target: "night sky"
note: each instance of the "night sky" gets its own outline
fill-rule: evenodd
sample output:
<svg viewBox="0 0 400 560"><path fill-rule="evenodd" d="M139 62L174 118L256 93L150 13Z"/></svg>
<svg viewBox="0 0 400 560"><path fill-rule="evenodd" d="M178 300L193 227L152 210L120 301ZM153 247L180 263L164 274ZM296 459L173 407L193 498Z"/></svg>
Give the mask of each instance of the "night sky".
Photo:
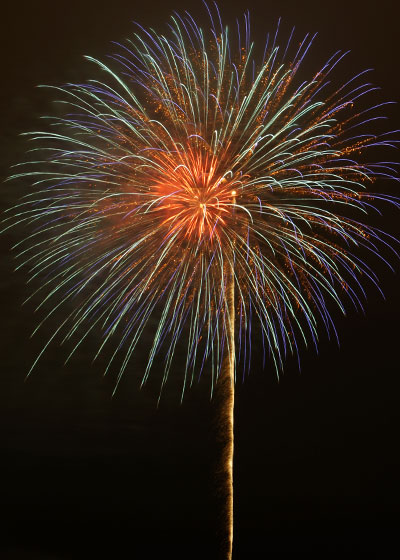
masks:
<svg viewBox="0 0 400 560"><path fill-rule="evenodd" d="M62 366L68 350L51 345L28 382L24 377L55 322L34 339L29 338L38 318L34 315L35 301L20 307L29 293L24 270L13 272L15 264L9 247L19 240L20 230L1 236L1 263L0 488L1 516L0 557L7 559L73 560L86 558L135 558L218 559L219 512L214 472L218 449L215 440L215 408L209 398L209 377L205 374L180 405L180 384L172 371L164 397L157 409L159 376L157 371L143 391L138 388L146 357L137 352L116 396L112 399L113 378L103 378L104 362L90 363L98 342L94 334L67 366ZM249 377L237 384L235 422L235 512L234 559L279 558L386 558L399 556L400 464L399 437L400 420L399 331L399 261L392 260L396 274L376 263L386 301L369 285L365 317L350 310L346 319L333 312L340 338L340 347L321 332L319 353L303 347L300 374L295 359L288 359L284 374L278 383L271 364L263 371L256 354ZM163 24L174 10L189 9L194 16L205 17L199 2L71 1L64 3L42 1L11 3L2 13L1 176L6 178L11 164L24 160L27 145L18 133L40 128L39 115L51 113L51 94L35 87L39 84L59 84L91 78L92 67L81 55L100 57L113 50L110 41L123 39L133 31L132 20L164 31ZM280 15L288 34L295 24L300 38L307 32L319 31L319 38L310 55L326 59L338 49L353 51L343 67L354 74L365 68L375 68L371 80L382 87L385 100L400 101L398 70L398 15L390 1L252 1L245 3L219 1L225 21L232 21L249 7L256 25L254 39L262 44L266 31L274 29ZM388 208L384 217L373 223L398 236L400 213ZM7 209L24 191L23 184L3 184L1 206ZM393 129L400 128L400 110L388 110ZM377 183L375 189L400 194L396 185ZM393 151L386 157L399 158Z"/></svg>

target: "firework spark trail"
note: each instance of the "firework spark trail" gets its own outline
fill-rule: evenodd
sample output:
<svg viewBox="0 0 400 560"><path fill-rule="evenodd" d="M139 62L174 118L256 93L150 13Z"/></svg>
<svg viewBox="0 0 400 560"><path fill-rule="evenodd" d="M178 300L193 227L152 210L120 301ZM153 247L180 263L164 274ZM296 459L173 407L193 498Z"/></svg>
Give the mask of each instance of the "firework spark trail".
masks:
<svg viewBox="0 0 400 560"><path fill-rule="evenodd" d="M235 392L235 361L236 357L235 340L235 310L234 253L232 253L229 265L228 284L227 288L228 296L227 302L228 306L227 343L220 377L218 381L217 389L219 393L221 404L221 408L218 419L218 429L221 446L221 488L223 500L223 516L225 524L222 541L222 552L224 560L232 560L233 538L234 506L233 471L234 445L234 414Z"/></svg>
<svg viewBox="0 0 400 560"><path fill-rule="evenodd" d="M235 388L235 310L234 283L233 268L232 273L230 287L230 315L231 319L229 336L230 340L229 359L227 366L229 369L228 377L230 382L226 387L227 391L226 405L227 409L227 433L229 440L226 457L227 478L228 492L229 490L227 509L228 510L227 521L229 529L229 536L228 541L229 545L228 556L228 560L230 560L232 556L233 539L234 505L233 474L234 444L234 410Z"/></svg>
<svg viewBox="0 0 400 560"><path fill-rule="evenodd" d="M223 360L222 371L218 381L217 390L220 398L216 400L221 402L221 409L218 415L218 438L221 448L219 487L218 490L221 495L222 501L222 516L223 528L221 536L221 551L223 560L231 560L232 556L233 540L234 504L233 473L234 441L234 404L235 396L234 373L234 364L235 360L234 353L235 349L234 334L234 324L232 323L229 346L226 349L225 359ZM230 301L232 312L234 307L234 299ZM233 299L233 286L231 291Z"/></svg>

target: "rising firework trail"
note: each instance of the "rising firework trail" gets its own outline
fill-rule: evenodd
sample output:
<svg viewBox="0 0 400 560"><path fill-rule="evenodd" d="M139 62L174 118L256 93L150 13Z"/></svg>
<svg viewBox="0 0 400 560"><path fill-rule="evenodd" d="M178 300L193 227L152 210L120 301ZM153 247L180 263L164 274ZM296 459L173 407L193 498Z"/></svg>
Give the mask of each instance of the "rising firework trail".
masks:
<svg viewBox="0 0 400 560"><path fill-rule="evenodd" d="M217 387L220 411L217 419L218 437L221 448L220 473L220 491L223 501L223 517L226 521L225 528L222 534L222 542L221 551L224 558L231 558L232 554L233 538L233 467L234 445L234 414L235 392L235 313L234 262L234 252L227 273L227 298L228 310L227 347L225 351L223 364ZM232 192L234 203L236 203L236 191Z"/></svg>
<svg viewBox="0 0 400 560"><path fill-rule="evenodd" d="M223 454L228 521L226 558L231 558L233 510L232 476L234 383L236 372L249 370L253 329L260 331L266 355L279 374L286 354L298 354L299 342L317 344L319 327L336 335L330 312L335 307L345 312L346 303L362 310L365 280L378 286L376 275L364 260L369 255L384 259L382 249L392 247L394 239L365 223L368 212L384 201L398 203L386 195L370 191L376 180L396 178L395 163L375 161L382 148L396 146L396 135L383 128L385 103L374 99L377 88L365 81L368 71L360 72L337 86L332 85L347 53L337 52L313 71L304 71L304 60L311 62L314 37L307 35L300 43L293 32L280 44L279 26L260 50L251 40L249 15L233 31L222 23L218 9L208 10L210 22L202 29L188 13L174 15L164 35L139 27L130 40L118 45L106 63L86 57L96 65L96 80L54 88L60 107L57 116L47 117L45 130L28 134L33 146L31 159L12 176L31 180L32 189L12 211L5 228L23 224L27 233L18 246L19 265L28 268L38 309L46 309L35 332L45 323L61 317L34 364L53 340L69 344L68 360L91 332L99 334L100 340L95 359L109 347L106 372L114 366L117 387L139 342L150 339L148 361L141 384L145 384L157 354L165 355L160 394L168 378L177 344L186 348L186 361L182 375L182 394L206 368L210 372L211 392L223 385L226 435Z"/></svg>

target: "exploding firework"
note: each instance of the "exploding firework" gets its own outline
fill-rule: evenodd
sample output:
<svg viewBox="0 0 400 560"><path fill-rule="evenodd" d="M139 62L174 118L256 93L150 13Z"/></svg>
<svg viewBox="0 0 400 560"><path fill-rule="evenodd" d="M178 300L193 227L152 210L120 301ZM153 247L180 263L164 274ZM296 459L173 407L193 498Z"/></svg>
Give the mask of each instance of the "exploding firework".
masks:
<svg viewBox="0 0 400 560"><path fill-rule="evenodd" d="M372 131L384 103L364 104L375 88L364 82L364 71L334 89L329 81L345 53L337 52L317 71L301 77L300 67L314 40L313 36L296 43L293 32L280 47L278 29L260 52L251 41L248 15L232 35L216 13L205 31L187 14L174 16L166 36L141 28L105 63L86 57L97 65L105 79L55 88L62 98L63 116L50 117L52 126L47 131L30 133L37 155L14 176L34 179L33 190L13 211L9 226L24 222L29 231L20 245L21 266L28 267L32 278L42 279L36 294L43 294L43 305L52 304L40 324L63 314L41 354L55 337L70 344L69 358L92 330L102 335L96 357L108 346L112 348L106 371L119 358L117 386L145 330L154 332L142 383L146 381L157 353L165 354L164 387L178 342L187 348L182 392L208 364L212 389L226 375L230 385L227 421L233 434L233 383L238 365L249 368L252 334L255 327L261 332L265 350L279 373L286 353L298 353L298 340L317 342L318 326L335 333L329 310L335 306L344 312L346 301L361 309L363 293L360 277L376 284L378 279L363 259L368 252L379 255L381 246L392 244L387 235L359 221L377 202L391 198L368 190L377 178L395 178L395 163L368 161L369 149L396 144L393 133ZM233 435L228 437L227 470L232 474Z"/></svg>

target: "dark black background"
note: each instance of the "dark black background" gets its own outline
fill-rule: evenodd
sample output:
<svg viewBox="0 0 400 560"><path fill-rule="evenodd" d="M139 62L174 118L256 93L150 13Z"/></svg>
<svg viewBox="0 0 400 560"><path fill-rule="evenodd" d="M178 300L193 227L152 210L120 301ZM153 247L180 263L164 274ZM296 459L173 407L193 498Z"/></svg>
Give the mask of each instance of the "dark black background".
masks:
<svg viewBox="0 0 400 560"><path fill-rule="evenodd" d="M65 353L56 346L51 347L28 382L23 379L44 339L28 340L36 319L33 304L20 307L28 292L23 271L15 272L10 245L19 239L16 231L2 236L1 285L2 296L0 402L0 489L2 514L0 556L9 559L138 558L217 559L219 518L213 477L216 454L208 380L204 378L179 405L179 387L173 376L158 410L156 383L139 392L137 379L144 366L144 356L136 356L116 398L111 399L112 381L102 377L102 364L89 365L97 341L92 338L67 367L62 366ZM337 318L341 347L321 336L320 352L303 351L301 373L290 359L279 384L270 368L263 372L256 361L249 377L237 386L235 467L235 559L308 557L313 558L384 558L399 555L399 407L398 326L399 301L398 274L379 270L386 301L369 288L366 317L350 312L347 318ZM92 70L81 54L101 56L110 51L110 42L130 35L133 20L160 29L174 8L204 15L200 5L185 2L73 1L62 3L46 1L12 3L3 9L1 41L2 177L7 176L9 165L24 159L26 145L17 133L38 128L38 117L49 112L48 95L34 86L86 79ZM351 49L350 70L374 67L373 80L383 88L386 99L399 100L398 65L398 15L391 1L284 2L219 2L226 19L233 21L246 7L251 10L258 40L282 16L288 30L295 23L300 36L309 30L321 33L313 54L328 57L336 48ZM379 226L398 235L399 213L389 210ZM7 208L22 187L8 183L3 186L2 204ZM398 108L391 113L394 128L400 128ZM396 186L378 186L395 193Z"/></svg>

